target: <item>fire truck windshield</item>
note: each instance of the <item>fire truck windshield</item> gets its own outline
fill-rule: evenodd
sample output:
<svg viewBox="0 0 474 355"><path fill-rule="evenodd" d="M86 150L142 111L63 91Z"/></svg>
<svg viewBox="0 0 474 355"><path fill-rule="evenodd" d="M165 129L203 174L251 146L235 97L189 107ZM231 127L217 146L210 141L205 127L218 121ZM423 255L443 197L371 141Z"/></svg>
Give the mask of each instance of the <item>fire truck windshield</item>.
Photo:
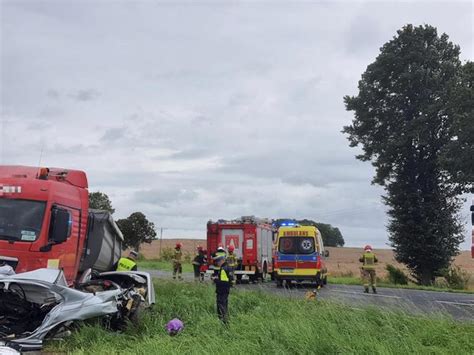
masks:
<svg viewBox="0 0 474 355"><path fill-rule="evenodd" d="M46 203L39 201L0 198L0 240L31 242L35 241L38 237L40 233L45 210Z"/></svg>
<svg viewBox="0 0 474 355"><path fill-rule="evenodd" d="M279 252L285 254L311 254L315 252L315 245L313 237L279 237Z"/></svg>

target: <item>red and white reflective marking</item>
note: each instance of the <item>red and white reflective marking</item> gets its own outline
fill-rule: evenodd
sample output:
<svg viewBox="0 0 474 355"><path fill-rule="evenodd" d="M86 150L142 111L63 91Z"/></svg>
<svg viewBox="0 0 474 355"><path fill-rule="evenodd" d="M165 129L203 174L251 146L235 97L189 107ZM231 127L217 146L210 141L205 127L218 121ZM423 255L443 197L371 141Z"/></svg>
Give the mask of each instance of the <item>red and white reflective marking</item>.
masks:
<svg viewBox="0 0 474 355"><path fill-rule="evenodd" d="M22 191L22 190L21 186L17 186L1 185L0 183L0 196L4 195L2 194L6 194L21 193Z"/></svg>

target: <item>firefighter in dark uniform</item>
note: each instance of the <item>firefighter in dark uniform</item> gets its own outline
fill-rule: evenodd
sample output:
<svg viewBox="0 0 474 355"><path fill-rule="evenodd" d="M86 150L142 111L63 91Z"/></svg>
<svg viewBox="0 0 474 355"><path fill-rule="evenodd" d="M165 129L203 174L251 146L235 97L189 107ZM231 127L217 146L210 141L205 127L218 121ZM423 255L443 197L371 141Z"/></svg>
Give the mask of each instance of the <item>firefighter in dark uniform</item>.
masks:
<svg viewBox="0 0 474 355"><path fill-rule="evenodd" d="M194 258L192 264L193 264L194 274L195 281L204 280L202 279L201 278L201 269L202 265L204 265L206 261L204 251L202 247L198 246L197 250L197 254Z"/></svg>
<svg viewBox="0 0 474 355"><path fill-rule="evenodd" d="M218 255L213 258L217 268L217 273L213 276L213 280L216 286L216 299L217 313L219 318L224 324L228 324L228 298L232 284L233 278L231 271L226 261L225 257L221 255Z"/></svg>

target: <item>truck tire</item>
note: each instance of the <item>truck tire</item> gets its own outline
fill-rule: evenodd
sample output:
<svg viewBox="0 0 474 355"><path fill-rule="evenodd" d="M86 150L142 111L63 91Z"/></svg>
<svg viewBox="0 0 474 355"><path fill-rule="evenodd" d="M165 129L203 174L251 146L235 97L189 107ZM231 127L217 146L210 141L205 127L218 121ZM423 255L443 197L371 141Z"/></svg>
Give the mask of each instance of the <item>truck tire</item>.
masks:
<svg viewBox="0 0 474 355"><path fill-rule="evenodd" d="M327 285L327 275L325 275L323 279L323 285Z"/></svg>
<svg viewBox="0 0 474 355"><path fill-rule="evenodd" d="M278 288L284 287L283 286L283 280L279 278L276 278L276 284Z"/></svg>

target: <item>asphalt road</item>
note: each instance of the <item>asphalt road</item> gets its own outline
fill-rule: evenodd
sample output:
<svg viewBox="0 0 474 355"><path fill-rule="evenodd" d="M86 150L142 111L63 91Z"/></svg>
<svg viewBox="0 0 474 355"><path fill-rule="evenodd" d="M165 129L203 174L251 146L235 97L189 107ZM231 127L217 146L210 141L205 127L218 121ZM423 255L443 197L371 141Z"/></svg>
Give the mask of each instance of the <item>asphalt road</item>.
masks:
<svg viewBox="0 0 474 355"><path fill-rule="evenodd" d="M317 298L319 299L330 300L340 302L356 309L370 306L390 310L402 311L412 314L426 314L442 316L450 316L457 320L474 321L474 294L453 293L449 292L427 291L407 289L383 288L377 288L378 294L364 294L362 286L342 285L327 285L319 291ZM244 291L251 290L258 290L291 298L303 298L307 292L315 288L305 284L288 288L277 288L275 282L264 282L266 283L248 284L237 285L235 289ZM154 270L143 270L150 273L153 277L171 279L171 273L166 271ZM189 281L193 280L193 275L190 273L183 273L184 280Z"/></svg>

